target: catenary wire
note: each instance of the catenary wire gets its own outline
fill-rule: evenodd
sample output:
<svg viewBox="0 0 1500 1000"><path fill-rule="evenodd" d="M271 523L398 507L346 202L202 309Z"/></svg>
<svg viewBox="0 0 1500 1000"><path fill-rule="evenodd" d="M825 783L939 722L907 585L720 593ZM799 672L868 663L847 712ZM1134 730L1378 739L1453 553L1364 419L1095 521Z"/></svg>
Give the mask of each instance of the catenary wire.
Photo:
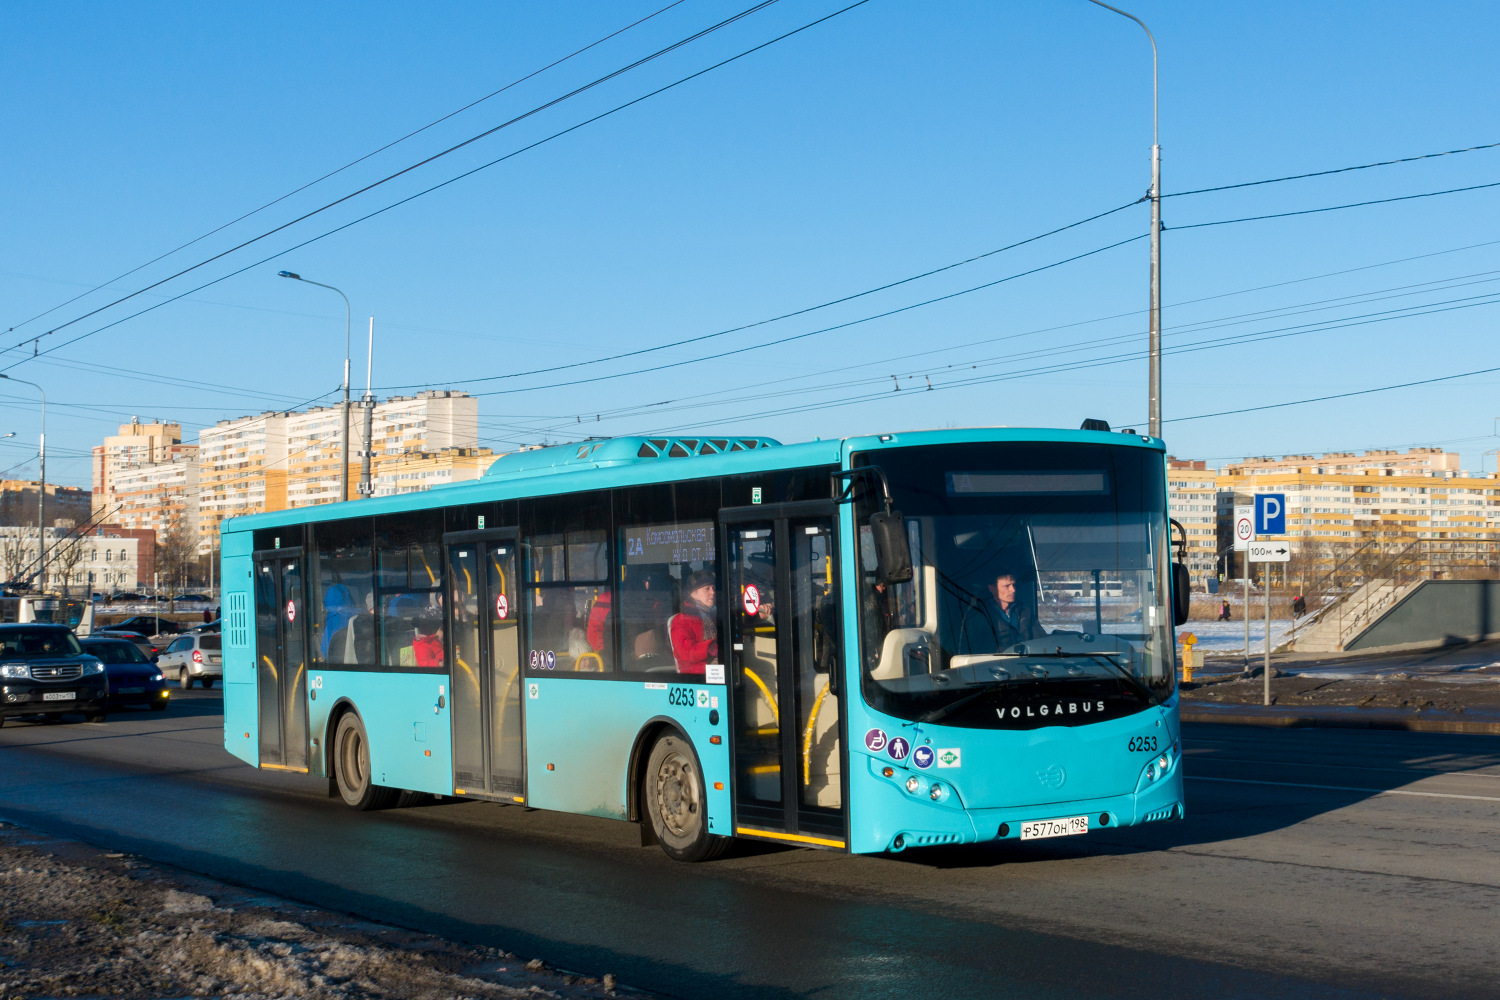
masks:
<svg viewBox="0 0 1500 1000"><path fill-rule="evenodd" d="M520 148L346 223L174 296L15 362L0 371L7 371L36 357L51 353L243 273L436 191L642 102L866 4L871 0L856 0L856 2L714 64ZM28 338L20 343L31 343L35 338Z"/></svg>
<svg viewBox="0 0 1500 1000"><path fill-rule="evenodd" d="M1387 166L1414 162L1500 147L1500 142L1480 145L1389 160L1280 177L1174 192L1162 193L1162 198L1187 196L1314 178Z"/></svg>
<svg viewBox="0 0 1500 1000"><path fill-rule="evenodd" d="M1161 422L1173 423L1219 417L1348 398L1450 381L1480 375L1500 372L1500 366L1466 372L1342 393L1284 402L1168 419Z"/></svg>
<svg viewBox="0 0 1500 1000"><path fill-rule="evenodd" d="M508 127L525 120L693 42L777 2L777 0L762 1L728 18L529 110L508 120L368 184L282 224L144 287L96 308L32 338L25 338L21 343L37 341L151 290L306 220L466 147Z"/></svg>
<svg viewBox="0 0 1500 1000"><path fill-rule="evenodd" d="M1202 228L1315 214L1354 208L1408 201L1464 192L1500 187L1500 181L1488 183L1358 202L1293 211L1188 224L1170 227L1173 231ZM1164 230L1170 228L1163 225Z"/></svg>
<svg viewBox="0 0 1500 1000"><path fill-rule="evenodd" d="M687 0L674 0L665 6L529 73L453 111L282 195L244 214L73 297L10 327L6 332L12 332L194 245L228 228L284 201L444 122L612 39L678 6Z"/></svg>

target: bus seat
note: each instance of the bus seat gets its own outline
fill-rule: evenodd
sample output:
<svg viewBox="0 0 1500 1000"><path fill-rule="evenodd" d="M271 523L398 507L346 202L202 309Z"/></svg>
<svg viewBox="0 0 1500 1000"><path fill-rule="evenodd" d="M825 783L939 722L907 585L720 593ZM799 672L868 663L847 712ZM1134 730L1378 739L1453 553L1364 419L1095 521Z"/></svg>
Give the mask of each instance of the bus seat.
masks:
<svg viewBox="0 0 1500 1000"><path fill-rule="evenodd" d="M883 642L880 659L870 676L876 680L890 680L930 671L930 634L921 628L896 628L887 633Z"/></svg>

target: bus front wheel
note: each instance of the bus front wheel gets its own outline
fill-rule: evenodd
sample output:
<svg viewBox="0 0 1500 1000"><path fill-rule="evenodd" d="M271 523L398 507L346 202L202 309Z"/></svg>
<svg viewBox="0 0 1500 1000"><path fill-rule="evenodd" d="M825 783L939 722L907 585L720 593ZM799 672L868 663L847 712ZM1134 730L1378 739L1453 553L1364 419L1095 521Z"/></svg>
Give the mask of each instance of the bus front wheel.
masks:
<svg viewBox="0 0 1500 1000"><path fill-rule="evenodd" d="M673 859L688 862L707 861L722 854L728 839L708 833L705 786L700 764L692 747L679 736L667 735L657 740L649 757L645 775L644 801L655 834L664 852Z"/></svg>
<svg viewBox="0 0 1500 1000"><path fill-rule="evenodd" d="M361 811L385 808L391 805L399 794L398 790L377 785L371 779L369 745L367 733L358 715L350 711L339 720L334 741L334 768L338 790L344 802L351 807Z"/></svg>

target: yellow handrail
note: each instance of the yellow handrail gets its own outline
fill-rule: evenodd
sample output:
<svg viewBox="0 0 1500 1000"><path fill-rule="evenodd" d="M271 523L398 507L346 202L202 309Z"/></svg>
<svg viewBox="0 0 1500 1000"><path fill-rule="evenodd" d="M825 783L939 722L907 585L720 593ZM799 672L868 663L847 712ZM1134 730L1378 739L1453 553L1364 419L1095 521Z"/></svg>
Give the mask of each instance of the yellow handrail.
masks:
<svg viewBox="0 0 1500 1000"><path fill-rule="evenodd" d="M605 670L601 655L596 652L588 652L578 656L575 662L575 669L579 672L583 672L582 664L587 660L592 659L597 665L596 672L603 674Z"/></svg>
<svg viewBox="0 0 1500 1000"><path fill-rule="evenodd" d="M810 786L810 751L818 714L822 704L829 691L829 683L825 682L821 690L816 697L804 735L803 742L803 756L804 786Z"/></svg>
<svg viewBox="0 0 1500 1000"><path fill-rule="evenodd" d="M755 672L747 667L742 672L753 681L760 690L771 710L773 714L773 718L779 727L779 712L776 702L767 686L755 673Z"/></svg>

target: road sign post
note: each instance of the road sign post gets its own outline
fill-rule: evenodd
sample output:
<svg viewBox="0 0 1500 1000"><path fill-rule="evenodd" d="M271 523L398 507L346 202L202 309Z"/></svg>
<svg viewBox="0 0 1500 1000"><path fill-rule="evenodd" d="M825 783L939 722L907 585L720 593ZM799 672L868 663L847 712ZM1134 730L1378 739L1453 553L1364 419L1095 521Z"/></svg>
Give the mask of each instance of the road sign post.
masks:
<svg viewBox="0 0 1500 1000"><path fill-rule="evenodd" d="M1243 597L1244 605L1242 611L1245 625L1244 672L1249 673L1250 638L1249 615L1249 587L1248 562L1244 554L1254 536L1254 507L1250 505L1237 505L1233 507L1234 550L1241 553Z"/></svg>
<svg viewBox="0 0 1500 1000"><path fill-rule="evenodd" d="M1278 493L1256 494L1254 501L1254 535L1285 535L1285 495ZM1272 597L1271 573L1268 566L1264 571L1265 578L1264 615L1265 643L1263 653L1263 703L1268 707L1271 703L1271 619L1270 612ZM1288 562L1290 558L1290 545L1285 542L1254 541L1249 543L1246 554L1246 561L1263 563Z"/></svg>

